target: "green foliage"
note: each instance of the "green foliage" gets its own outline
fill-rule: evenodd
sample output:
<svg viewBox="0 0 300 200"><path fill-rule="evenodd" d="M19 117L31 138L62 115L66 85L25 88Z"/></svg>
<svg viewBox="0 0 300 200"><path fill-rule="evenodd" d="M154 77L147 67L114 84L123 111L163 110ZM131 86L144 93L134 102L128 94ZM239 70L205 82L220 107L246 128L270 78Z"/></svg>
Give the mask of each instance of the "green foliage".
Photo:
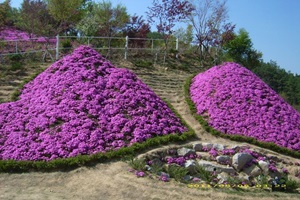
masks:
<svg viewBox="0 0 300 200"><path fill-rule="evenodd" d="M2 3L0 3L0 27L7 25L8 25L9 21L10 13L12 10L11 6L10 5L11 0L6 0Z"/></svg>
<svg viewBox="0 0 300 200"><path fill-rule="evenodd" d="M87 36L92 36L90 35L99 36L113 36L117 34L122 31L122 30L126 25L129 21L129 16L125 7L119 4L114 7L110 1L103 1L96 4L97 3L92 4L91 9L83 19L78 23L77 27L82 35Z"/></svg>
<svg viewBox="0 0 300 200"><path fill-rule="evenodd" d="M20 54L14 54L9 56L10 62L11 63L10 70L14 71L19 70L21 70L23 67L23 56Z"/></svg>
<svg viewBox="0 0 300 200"><path fill-rule="evenodd" d="M195 176L200 178L200 179L205 181L206 182L210 183L211 182L213 177L211 173L212 172L207 171L201 166L197 163L196 162L195 169L194 167L196 175Z"/></svg>
<svg viewBox="0 0 300 200"><path fill-rule="evenodd" d="M183 178L185 176L188 174L188 169L184 167L179 166L175 164L173 164L169 165L166 169L166 174L167 172L170 176L170 178L174 178L177 181L183 182L184 181Z"/></svg>
<svg viewBox="0 0 300 200"><path fill-rule="evenodd" d="M128 163L132 168L139 171L143 171L145 170L146 162L144 159L131 159Z"/></svg>
<svg viewBox="0 0 300 200"><path fill-rule="evenodd" d="M225 52L225 60L230 60L239 63L244 66L250 69L260 66L262 59L262 53L254 49L253 46L251 39L248 32L244 29L240 29L237 35L235 35L233 39L226 43L223 48L224 48Z"/></svg>
<svg viewBox="0 0 300 200"><path fill-rule="evenodd" d="M263 188L267 185L269 184L268 177L265 175L258 175L260 176L256 177L257 185L261 186L261 188Z"/></svg>
<svg viewBox="0 0 300 200"><path fill-rule="evenodd" d="M278 66L276 62L272 61L271 61L267 63L263 63L252 71L259 77L281 96L287 102L292 105L296 110L300 111L300 77L299 75L295 75L289 72L287 72L283 69Z"/></svg>
<svg viewBox="0 0 300 200"><path fill-rule="evenodd" d="M22 30L26 31L31 37L33 33L34 34L40 36L51 36L56 35L57 27L57 23L49 13L46 2L39 0L24 0L19 11L18 15L16 16L17 20L16 22L16 26Z"/></svg>
<svg viewBox="0 0 300 200"><path fill-rule="evenodd" d="M61 43L63 50L62 51L63 53L67 53L70 52L71 48L72 48L72 44L70 39L66 39L61 42Z"/></svg>
<svg viewBox="0 0 300 200"><path fill-rule="evenodd" d="M135 62L134 60L134 64L136 67L143 68L150 68L154 65L153 64L151 61L143 60L136 60Z"/></svg>
<svg viewBox="0 0 300 200"><path fill-rule="evenodd" d="M220 137L240 142L246 142L259 146L263 148L269 149L279 153L283 154L297 158L300 158L300 152L295 151L284 147L281 147L271 142L265 142L259 141L253 138L240 135L234 135L226 134L216 130L212 127L208 125L207 121L201 116L197 114L197 110L195 106L190 97L190 86L192 82L193 77L190 77L186 82L185 87L184 85L185 93L185 98L188 105L191 111L191 112L197 120L203 127L206 131L217 137Z"/></svg>
<svg viewBox="0 0 300 200"><path fill-rule="evenodd" d="M48 9L50 14L56 21L60 22L59 29L60 29L58 32L66 30L72 26L70 25L74 25L81 20L85 13L85 5L86 1L80 0L63 0L65 1L59 0L47 0Z"/></svg>
<svg viewBox="0 0 300 200"><path fill-rule="evenodd" d="M298 189L300 187L298 182L294 180L288 179L287 180L285 183L287 193L288 192L295 192L297 188Z"/></svg>

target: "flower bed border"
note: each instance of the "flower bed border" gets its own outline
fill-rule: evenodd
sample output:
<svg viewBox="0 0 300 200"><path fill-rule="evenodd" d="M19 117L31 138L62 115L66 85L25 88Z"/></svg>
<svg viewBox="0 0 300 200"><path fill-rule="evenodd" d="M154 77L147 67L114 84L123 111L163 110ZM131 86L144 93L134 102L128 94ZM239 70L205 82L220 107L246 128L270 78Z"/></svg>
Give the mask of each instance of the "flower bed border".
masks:
<svg viewBox="0 0 300 200"><path fill-rule="evenodd" d="M186 102L192 114L195 118L203 127L206 131L217 137L221 137L223 138L233 140L231 141L246 142L264 148L275 151L275 152L294 157L295 158L300 158L300 152L295 151L284 147L281 147L272 142L266 142L258 141L257 139L250 137L240 135L236 135L226 134L219 131L210 126L209 125L208 123L201 115L197 114L197 110L195 105L191 99L190 96L190 86L192 82L192 79L198 74L194 74L186 80L184 87L184 93Z"/></svg>

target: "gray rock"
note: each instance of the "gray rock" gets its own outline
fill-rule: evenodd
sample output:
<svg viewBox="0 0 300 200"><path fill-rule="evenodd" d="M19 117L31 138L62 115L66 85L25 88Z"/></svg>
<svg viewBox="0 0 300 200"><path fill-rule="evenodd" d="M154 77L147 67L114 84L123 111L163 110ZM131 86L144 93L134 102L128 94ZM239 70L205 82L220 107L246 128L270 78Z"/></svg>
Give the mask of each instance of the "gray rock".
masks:
<svg viewBox="0 0 300 200"><path fill-rule="evenodd" d="M215 168L217 173L225 172L229 174L231 173L235 173L235 170L231 167L229 167L217 164L212 163L208 161L206 161L202 160L197 163L201 166L207 171L213 172Z"/></svg>
<svg viewBox="0 0 300 200"><path fill-rule="evenodd" d="M242 148L240 146L236 145L235 145L230 148L236 150L234 151L238 151Z"/></svg>
<svg viewBox="0 0 300 200"><path fill-rule="evenodd" d="M243 182L249 185L251 184L251 183L249 179L249 175L246 174L242 172L240 173L239 173L237 177L236 177L239 182Z"/></svg>
<svg viewBox="0 0 300 200"><path fill-rule="evenodd" d="M182 148L177 149L177 154L180 156L188 156L192 154L196 154L195 150L191 149L189 149L184 147Z"/></svg>
<svg viewBox="0 0 300 200"><path fill-rule="evenodd" d="M164 176L168 178L170 178L170 175L164 172L158 172L157 175L160 176Z"/></svg>
<svg viewBox="0 0 300 200"><path fill-rule="evenodd" d="M213 148L213 144L211 143L202 143L203 147L207 148L209 150Z"/></svg>
<svg viewBox="0 0 300 200"><path fill-rule="evenodd" d="M258 163L258 164L261 169L263 174L266 175L268 174L269 170L269 163L265 161L260 160Z"/></svg>
<svg viewBox="0 0 300 200"><path fill-rule="evenodd" d="M228 173L224 172L221 172L221 173L217 175L217 179L219 180L218 184L222 184L227 181L229 176Z"/></svg>
<svg viewBox="0 0 300 200"><path fill-rule="evenodd" d="M232 158L232 165L237 171L241 171L245 165L253 159L253 156L247 153L236 153Z"/></svg>
<svg viewBox="0 0 300 200"><path fill-rule="evenodd" d="M196 162L195 160L186 160L185 164L185 168L187 168L189 172L189 173L193 175L196 174L196 169L195 171L196 166L195 168Z"/></svg>
<svg viewBox="0 0 300 200"><path fill-rule="evenodd" d="M203 145L200 143L197 143L193 144L193 149L197 152L201 152L203 148Z"/></svg>
<svg viewBox="0 0 300 200"><path fill-rule="evenodd" d="M262 174L262 170L257 166L255 165L253 165L247 168L245 168L244 167L243 172L251 177L256 177Z"/></svg>
<svg viewBox="0 0 300 200"><path fill-rule="evenodd" d="M220 164L224 164L222 165L226 164L225 165L231 164L232 160L230 156L222 155L221 156L217 156L216 159L216 161Z"/></svg>
<svg viewBox="0 0 300 200"><path fill-rule="evenodd" d="M187 175L186 174L183 178L183 180L188 181L189 181L193 179L193 176Z"/></svg>
<svg viewBox="0 0 300 200"><path fill-rule="evenodd" d="M221 151L225 149L225 146L221 144L215 144L214 143L213 148L219 151Z"/></svg>

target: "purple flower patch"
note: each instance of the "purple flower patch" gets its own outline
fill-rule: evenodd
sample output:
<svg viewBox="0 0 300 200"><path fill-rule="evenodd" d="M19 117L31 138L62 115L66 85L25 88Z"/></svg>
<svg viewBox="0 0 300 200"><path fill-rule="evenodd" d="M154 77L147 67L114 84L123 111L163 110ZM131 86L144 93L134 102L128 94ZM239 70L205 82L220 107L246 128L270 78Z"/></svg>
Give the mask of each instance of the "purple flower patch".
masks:
<svg viewBox="0 0 300 200"><path fill-rule="evenodd" d="M134 144L156 136L170 134L180 134L187 130L176 116L160 98L131 71L115 67L94 50L86 46L81 46L71 54L56 62L32 81L25 85L18 101L0 104L0 160L52 160L58 158L65 158L114 150Z"/></svg>
<svg viewBox="0 0 300 200"><path fill-rule="evenodd" d="M284 147L294 150L300 151L300 113L287 103L274 91L254 74L247 69L235 63L225 63L219 66L215 66L208 70L195 76L190 87L191 98L197 109L198 114L206 117L210 126L226 134L236 134L251 137L263 142L273 142L278 145Z"/></svg>

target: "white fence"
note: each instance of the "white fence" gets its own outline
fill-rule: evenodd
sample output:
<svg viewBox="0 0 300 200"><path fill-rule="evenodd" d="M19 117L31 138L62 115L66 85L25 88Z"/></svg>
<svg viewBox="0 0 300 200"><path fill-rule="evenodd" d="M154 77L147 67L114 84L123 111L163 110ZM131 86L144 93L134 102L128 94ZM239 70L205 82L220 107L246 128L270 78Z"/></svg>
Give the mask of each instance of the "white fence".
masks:
<svg viewBox="0 0 300 200"><path fill-rule="evenodd" d="M35 38L24 40L20 40L8 41L0 40L0 57L17 54L21 54L42 53L44 59L48 54L52 60L58 60L60 56L69 50L73 49L82 44L89 45L98 50L107 51L107 54L110 54L112 50L117 50L123 54L124 59L128 58L130 52L136 51L149 51L157 56L157 54L165 51L165 44L163 39L140 38L118 37L88 37L66 36L56 36L56 37L40 39L42 38ZM168 41L168 49L173 49L179 52L179 47L180 41L177 39L172 39Z"/></svg>

